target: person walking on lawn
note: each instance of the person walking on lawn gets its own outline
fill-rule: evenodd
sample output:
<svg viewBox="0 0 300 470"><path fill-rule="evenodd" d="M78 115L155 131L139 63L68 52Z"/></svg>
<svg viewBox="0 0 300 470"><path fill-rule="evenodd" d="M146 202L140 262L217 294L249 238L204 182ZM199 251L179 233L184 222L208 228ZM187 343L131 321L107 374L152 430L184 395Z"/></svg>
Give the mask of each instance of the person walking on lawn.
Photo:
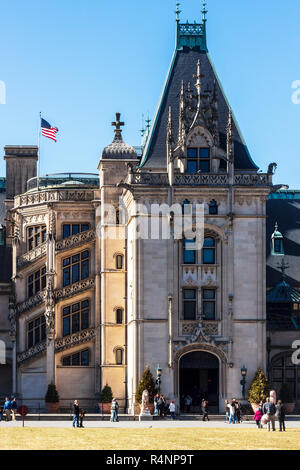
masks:
<svg viewBox="0 0 300 470"><path fill-rule="evenodd" d="M203 398L201 406L203 415L203 421L209 421L208 414L208 402L205 398L204 400Z"/></svg>
<svg viewBox="0 0 300 470"><path fill-rule="evenodd" d="M280 427L279 431L285 431L285 415L286 413L284 405L283 405L281 400L278 400L278 403L276 407L276 416L279 422L279 427Z"/></svg>
<svg viewBox="0 0 300 470"><path fill-rule="evenodd" d="M270 398L268 398L267 397L266 402L263 406L263 413L267 415L268 419L267 426L268 424L268 431L270 431L270 426L272 423L272 431L275 431L275 418L276 408L274 403L272 402L270 402Z"/></svg>
<svg viewBox="0 0 300 470"><path fill-rule="evenodd" d="M259 406L256 411L253 418L255 421L258 429L261 429L262 427L261 425L262 411L261 407Z"/></svg>
<svg viewBox="0 0 300 470"><path fill-rule="evenodd" d="M79 405L77 400L74 400L73 409L73 428L75 428L75 424L78 428L79 426L79 418L80 410Z"/></svg>

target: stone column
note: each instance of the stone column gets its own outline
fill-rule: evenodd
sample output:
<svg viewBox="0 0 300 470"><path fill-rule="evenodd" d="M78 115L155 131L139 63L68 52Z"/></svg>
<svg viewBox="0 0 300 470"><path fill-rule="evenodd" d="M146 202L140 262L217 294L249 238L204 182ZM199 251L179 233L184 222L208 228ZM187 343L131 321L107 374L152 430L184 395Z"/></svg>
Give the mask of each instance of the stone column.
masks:
<svg viewBox="0 0 300 470"><path fill-rule="evenodd" d="M54 236L50 233L48 233L47 244L47 283L44 297L45 307L45 313L47 333L47 341L46 364L46 369L47 385L52 383L55 384L55 298L54 294L55 258L55 243Z"/></svg>

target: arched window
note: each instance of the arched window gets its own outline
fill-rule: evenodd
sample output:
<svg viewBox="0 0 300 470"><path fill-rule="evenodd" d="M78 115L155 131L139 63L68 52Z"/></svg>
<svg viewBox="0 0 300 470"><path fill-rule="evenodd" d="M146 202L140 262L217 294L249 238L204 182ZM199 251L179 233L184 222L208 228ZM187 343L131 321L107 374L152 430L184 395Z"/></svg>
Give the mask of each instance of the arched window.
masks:
<svg viewBox="0 0 300 470"><path fill-rule="evenodd" d="M209 213L210 215L214 215L218 214L218 208L217 204L215 200L211 200L213 201L210 201L209 208Z"/></svg>
<svg viewBox="0 0 300 470"><path fill-rule="evenodd" d="M118 365L122 365L123 363L123 350L122 348L118 348L115 350L116 360L116 364Z"/></svg>
<svg viewBox="0 0 300 470"><path fill-rule="evenodd" d="M215 239L212 237L205 237L204 240L202 254L202 258L203 264L215 264L216 260L215 248Z"/></svg>
<svg viewBox="0 0 300 470"><path fill-rule="evenodd" d="M122 324L123 322L123 309L119 308L117 309L116 310L116 323L118 324Z"/></svg>
<svg viewBox="0 0 300 470"><path fill-rule="evenodd" d="M116 258L116 269L123 269L124 259L123 255L118 254L115 258Z"/></svg>

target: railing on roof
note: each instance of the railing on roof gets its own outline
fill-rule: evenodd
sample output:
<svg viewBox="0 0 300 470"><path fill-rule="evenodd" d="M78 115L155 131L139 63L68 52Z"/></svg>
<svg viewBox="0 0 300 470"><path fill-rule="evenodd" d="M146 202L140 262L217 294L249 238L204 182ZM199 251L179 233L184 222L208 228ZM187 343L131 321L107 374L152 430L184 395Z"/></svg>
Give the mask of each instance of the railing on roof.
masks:
<svg viewBox="0 0 300 470"><path fill-rule="evenodd" d="M78 186L99 187L99 175L94 173L56 173L37 177L33 177L27 181L27 191L39 188L43 188L61 186L66 186L64 187L73 186Z"/></svg>

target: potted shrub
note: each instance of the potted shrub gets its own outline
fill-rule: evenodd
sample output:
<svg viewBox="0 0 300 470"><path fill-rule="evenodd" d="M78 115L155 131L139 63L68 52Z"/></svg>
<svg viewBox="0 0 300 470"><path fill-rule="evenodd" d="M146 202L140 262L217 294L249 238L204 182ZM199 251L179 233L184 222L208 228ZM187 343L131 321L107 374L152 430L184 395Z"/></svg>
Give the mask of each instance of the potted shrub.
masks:
<svg viewBox="0 0 300 470"><path fill-rule="evenodd" d="M45 401L46 409L48 413L57 413L59 410L59 396L55 384L52 383L48 385L47 392L45 396Z"/></svg>
<svg viewBox="0 0 300 470"><path fill-rule="evenodd" d="M276 399L281 400L285 408L287 414L294 412L295 404L294 397L291 390L286 383L283 383L280 389L279 395Z"/></svg>
<svg viewBox="0 0 300 470"><path fill-rule="evenodd" d="M157 391L152 373L151 373L149 365L148 365L144 371L141 379L138 385L137 391L136 394L136 403L137 405L136 410L136 414L139 414L140 412L142 401L142 395L144 390L147 390L149 394L149 407L151 414L153 414L154 408L154 397Z"/></svg>
<svg viewBox="0 0 300 470"><path fill-rule="evenodd" d="M269 397L270 390L270 386L267 378L265 374L262 369L258 369L254 378L250 386L248 393L248 400L250 403L254 412L256 412L257 408L262 400L265 403L267 397Z"/></svg>
<svg viewBox="0 0 300 470"><path fill-rule="evenodd" d="M101 412L106 414L110 414L111 408L111 404L113 397L113 395L111 387L107 384L106 384L102 390L102 392L100 394L100 401L98 404L99 408Z"/></svg>

